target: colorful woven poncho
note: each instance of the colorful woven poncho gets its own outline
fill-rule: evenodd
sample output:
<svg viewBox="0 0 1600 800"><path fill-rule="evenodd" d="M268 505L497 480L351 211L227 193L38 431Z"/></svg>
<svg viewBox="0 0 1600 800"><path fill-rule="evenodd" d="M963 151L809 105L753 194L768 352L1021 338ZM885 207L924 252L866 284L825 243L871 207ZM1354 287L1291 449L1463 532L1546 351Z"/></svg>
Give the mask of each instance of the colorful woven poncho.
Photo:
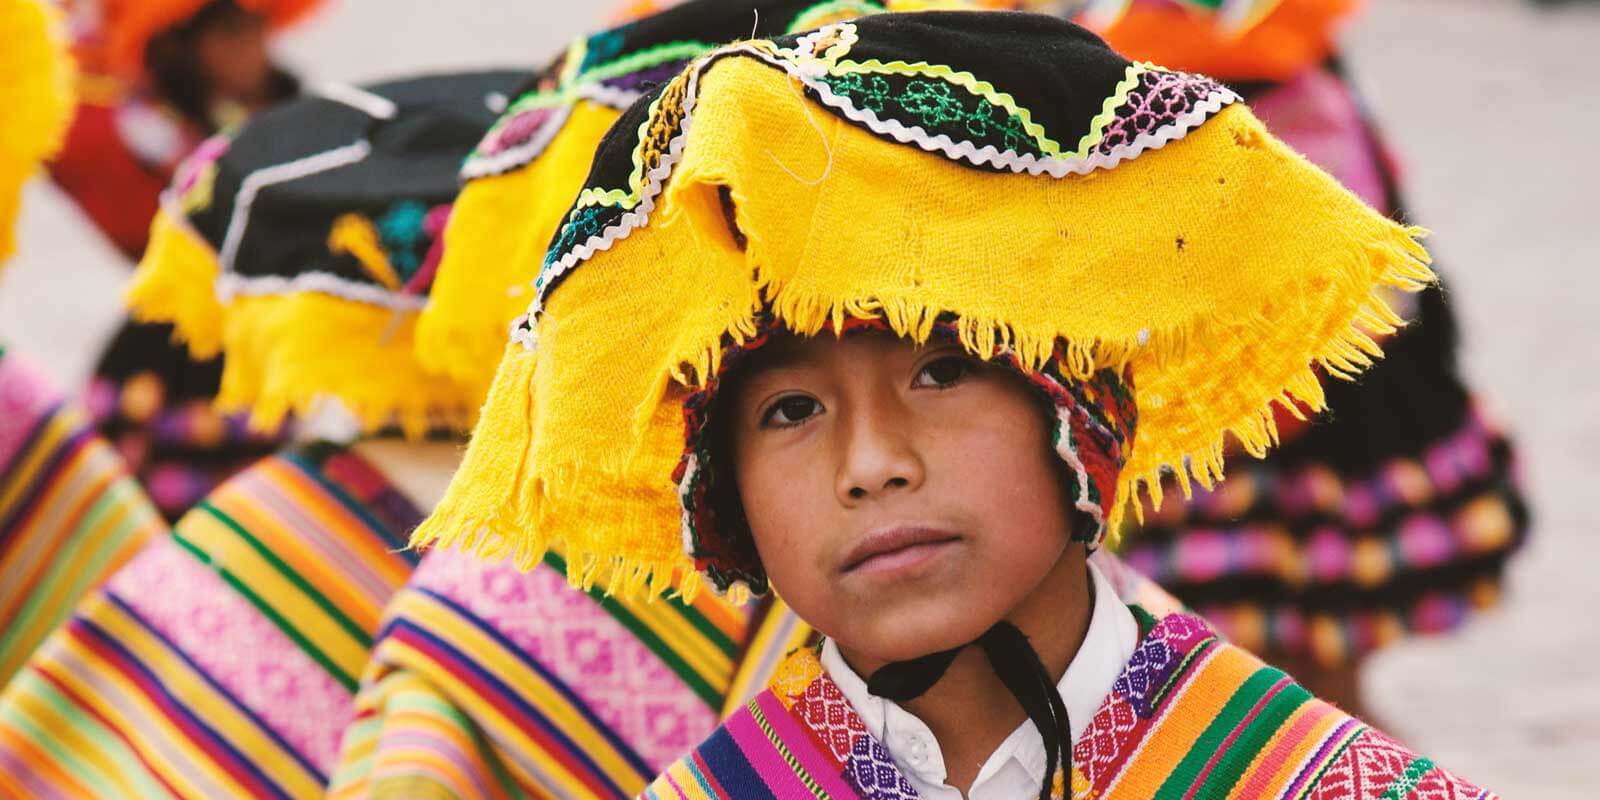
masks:
<svg viewBox="0 0 1600 800"><path fill-rule="evenodd" d="M413 436L435 429L466 430L477 402L467 385L427 372L416 360L412 345L416 314L426 301L439 255L437 238L457 190L456 169L490 125L500 104L527 76L511 72L486 72L403 80L363 88L337 87L262 114L234 137L211 139L186 163L153 226L152 242L129 289L128 302L142 321L171 322L197 358L226 353L217 405L224 410L248 410L256 426L270 430L289 413L308 411L321 397L337 398L370 430L396 424Z"/></svg>
<svg viewBox="0 0 1600 800"><path fill-rule="evenodd" d="M1135 605L1142 639L1085 731L1073 745L1071 781L1059 780L1052 798L1126 800L1197 798L1284 798L1288 800L1418 800L1441 797L1480 800L1496 797L1309 693L1288 676L1220 638L1199 618L1176 613L1158 618ZM672 766L641 796L647 800L744 800L748 798L827 797L914 800L919 794L822 665L814 649L793 653L770 685L694 751Z"/></svg>
<svg viewBox="0 0 1600 800"><path fill-rule="evenodd" d="M678 587L691 596L706 572L719 590L766 588L752 549L706 519L696 417L729 351L752 344L768 324L808 335L866 318L920 341L946 326L975 354L1007 360L1035 377L1062 415L1056 446L1077 477L1074 501L1098 521L1093 538L1116 526L1129 498L1169 469L1209 487L1218 480L1228 435L1258 455L1275 441L1273 403L1291 400L1318 409L1324 397L1314 367L1340 377L1355 374L1379 354L1368 333L1390 333L1399 322L1378 289L1420 289L1433 279L1418 234L1379 215L1269 135L1231 91L1209 79L1124 60L1083 30L1045 16L1013 13L938 12L882 15L714 50L630 108L604 141L586 186L548 253L528 317L515 329L468 457L448 496L413 541L458 543L532 564L552 544L567 554L572 579L634 593Z"/></svg>

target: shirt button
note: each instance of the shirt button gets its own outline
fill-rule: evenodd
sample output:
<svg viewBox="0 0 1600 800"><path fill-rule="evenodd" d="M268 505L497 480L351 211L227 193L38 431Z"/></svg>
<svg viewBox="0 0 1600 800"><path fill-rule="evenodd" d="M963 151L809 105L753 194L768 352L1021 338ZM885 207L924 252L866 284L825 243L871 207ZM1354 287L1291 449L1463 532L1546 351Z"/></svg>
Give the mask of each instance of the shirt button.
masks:
<svg viewBox="0 0 1600 800"><path fill-rule="evenodd" d="M928 758L928 746L925 740L921 738L914 738L911 743L909 758L915 764L920 766L926 762Z"/></svg>

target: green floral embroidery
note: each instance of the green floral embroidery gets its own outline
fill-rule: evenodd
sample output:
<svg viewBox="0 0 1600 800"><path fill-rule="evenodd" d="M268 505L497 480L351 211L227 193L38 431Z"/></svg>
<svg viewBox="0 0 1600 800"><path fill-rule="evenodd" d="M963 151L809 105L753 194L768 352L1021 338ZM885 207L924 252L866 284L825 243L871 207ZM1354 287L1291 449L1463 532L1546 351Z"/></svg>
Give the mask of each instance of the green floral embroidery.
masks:
<svg viewBox="0 0 1600 800"><path fill-rule="evenodd" d="M979 146L990 145L1001 151L1011 151L1021 154L1041 155L1036 141L1017 118L986 100L941 80L894 75L849 72L820 78L832 91L862 110L870 111L881 118L887 118L921 127L931 135L945 134L955 141L970 141Z"/></svg>

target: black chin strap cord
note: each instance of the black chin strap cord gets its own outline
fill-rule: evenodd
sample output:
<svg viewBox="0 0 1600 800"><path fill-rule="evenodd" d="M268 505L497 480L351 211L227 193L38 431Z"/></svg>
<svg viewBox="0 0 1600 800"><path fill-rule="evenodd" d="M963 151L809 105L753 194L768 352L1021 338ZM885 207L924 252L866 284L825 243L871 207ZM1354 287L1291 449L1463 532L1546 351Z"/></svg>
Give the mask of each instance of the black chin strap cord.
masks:
<svg viewBox="0 0 1600 800"><path fill-rule="evenodd" d="M1070 757L1071 737L1067 711L1056 684L1023 633L1009 622L1000 621L974 643L982 649L996 674L1027 714L1043 739L1047 757L1047 771L1039 796L1040 800L1050 800L1058 769L1065 783L1070 781ZM896 702L907 702L923 695L942 678L962 647L887 665L869 677L868 689L871 694Z"/></svg>

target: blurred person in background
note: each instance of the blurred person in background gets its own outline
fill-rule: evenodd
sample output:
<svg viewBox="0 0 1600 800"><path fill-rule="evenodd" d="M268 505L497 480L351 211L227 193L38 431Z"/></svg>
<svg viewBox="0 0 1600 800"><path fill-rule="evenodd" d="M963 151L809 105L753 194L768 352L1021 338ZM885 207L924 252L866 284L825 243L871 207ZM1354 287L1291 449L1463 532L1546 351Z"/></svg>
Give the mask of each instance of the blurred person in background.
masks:
<svg viewBox="0 0 1600 800"><path fill-rule="evenodd" d="M238 125L256 111L298 95L300 82L271 58L270 35L307 16L321 0L75 0L68 6L76 52L84 65L79 106L63 150L49 167L53 179L131 263L142 257L161 195L181 159L208 137ZM240 420L220 418L208 407L220 381L221 367L215 360L194 360L171 340L171 326L130 322L117 333L97 363L86 400L100 428L137 472L162 511L173 520L231 472L272 451L279 436L249 432Z"/></svg>
<svg viewBox="0 0 1600 800"><path fill-rule="evenodd" d="M0 576L0 687L4 686L83 594L128 560L146 541L164 532L166 525L110 446L95 433L86 415L21 354L0 342ZM55 9L37 0L0 0L0 97L5 113L0 119L0 269L12 253L23 184L35 174L41 161L58 150L71 116L74 73ZM0 778L0 795L19 797L30 795Z"/></svg>
<svg viewBox="0 0 1600 800"><path fill-rule="evenodd" d="M1186 501L1169 484L1165 508L1145 508L1144 526L1131 532L1122 552L1127 561L1210 619L1231 639L1285 668L1319 695L1370 719L1360 692L1360 667L1371 653L1408 636L1446 634L1498 604L1506 563L1524 544L1530 522L1511 441L1467 384L1458 362L1459 332L1443 286L1435 286L1419 295L1390 298L1410 324L1382 343L1387 357L1356 381L1324 380L1330 410L1308 421L1279 410L1278 423L1284 442L1263 461L1234 452L1227 461L1227 481ZM1271 130L1379 211L1403 220L1408 219L1396 163L1339 54L1338 34L1360 8L1359 0L1095 0L1071 11L1127 57L1221 78L1242 94Z"/></svg>
<svg viewBox="0 0 1600 800"><path fill-rule="evenodd" d="M357 684L387 600L410 574L418 556L405 548L406 535L431 505L432 484L449 475L474 410L461 385L423 372L412 354L412 316L430 286L438 227L457 189L456 169L526 73L486 71L329 89L340 98L304 97L260 114L237 132L211 140L182 165L152 228L152 242L128 290L136 311L170 322L198 357L225 355L219 404L271 430L289 413L319 409L330 438L285 448L233 475L178 521L172 535L156 537L77 606L0 696L0 783L29 787L25 797L321 797L331 776ZM246 178L285 164L297 164L293 177L246 192Z"/></svg>

